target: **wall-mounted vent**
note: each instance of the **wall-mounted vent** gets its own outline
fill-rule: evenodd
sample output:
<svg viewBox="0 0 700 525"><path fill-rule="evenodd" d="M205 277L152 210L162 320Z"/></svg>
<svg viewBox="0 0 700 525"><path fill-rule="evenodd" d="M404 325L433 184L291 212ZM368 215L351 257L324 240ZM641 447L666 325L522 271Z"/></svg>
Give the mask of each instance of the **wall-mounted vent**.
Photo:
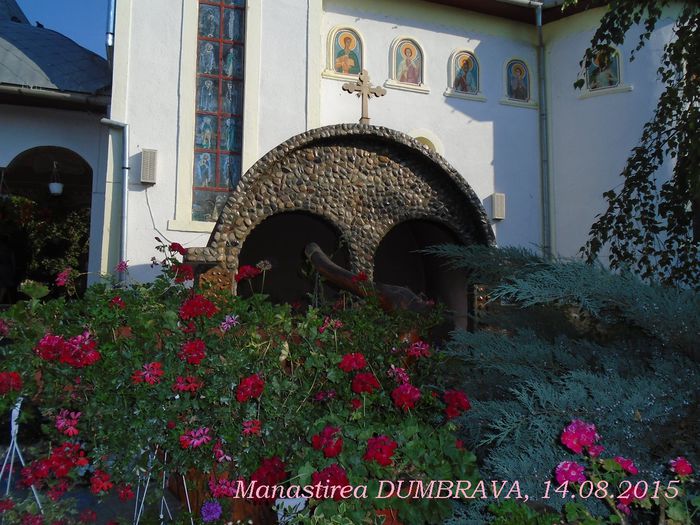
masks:
<svg viewBox="0 0 700 525"><path fill-rule="evenodd" d="M494 193L492 196L492 220L504 220L506 217L506 208L505 197L506 197L504 193Z"/></svg>
<svg viewBox="0 0 700 525"><path fill-rule="evenodd" d="M157 153L157 150L149 149L142 149L141 168L141 183L150 184L156 184Z"/></svg>

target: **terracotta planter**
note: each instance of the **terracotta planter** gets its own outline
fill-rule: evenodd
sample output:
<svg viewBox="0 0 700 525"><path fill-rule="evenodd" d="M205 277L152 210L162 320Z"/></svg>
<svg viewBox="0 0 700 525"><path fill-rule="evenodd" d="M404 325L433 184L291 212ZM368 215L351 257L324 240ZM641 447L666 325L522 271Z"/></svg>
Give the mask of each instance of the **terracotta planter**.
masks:
<svg viewBox="0 0 700 525"><path fill-rule="evenodd" d="M273 525L278 523L276 512L267 504L259 504L243 499L231 499L232 505L232 510L228 520L235 522L240 519L243 523L250 519L254 525ZM208 484L208 475L193 469L186 474L187 484L187 491L192 511L196 516L204 503L210 498ZM187 498L181 476L175 474L169 478L168 489L183 503L183 508L187 508Z"/></svg>

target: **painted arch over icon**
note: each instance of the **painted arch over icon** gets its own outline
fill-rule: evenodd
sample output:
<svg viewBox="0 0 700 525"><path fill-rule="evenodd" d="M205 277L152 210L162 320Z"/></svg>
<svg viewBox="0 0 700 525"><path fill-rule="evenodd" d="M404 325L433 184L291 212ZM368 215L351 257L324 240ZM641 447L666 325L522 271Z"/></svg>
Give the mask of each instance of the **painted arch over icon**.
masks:
<svg viewBox="0 0 700 525"><path fill-rule="evenodd" d="M426 85L426 60L424 50L415 39L405 36L395 38L390 47L390 74L385 86L391 88L423 93L430 92Z"/></svg>

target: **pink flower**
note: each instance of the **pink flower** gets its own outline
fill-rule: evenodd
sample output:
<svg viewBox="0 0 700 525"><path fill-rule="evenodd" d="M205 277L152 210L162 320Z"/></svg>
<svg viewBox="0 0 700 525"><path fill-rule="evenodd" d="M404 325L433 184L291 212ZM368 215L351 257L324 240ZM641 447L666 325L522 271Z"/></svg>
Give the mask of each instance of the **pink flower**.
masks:
<svg viewBox="0 0 700 525"><path fill-rule="evenodd" d="M404 383L393 390L391 396L396 407L407 411L415 407L415 403L420 399L421 395L419 389L408 383Z"/></svg>
<svg viewBox="0 0 700 525"><path fill-rule="evenodd" d="M618 463L624 470L630 474L634 475L638 474L638 468L634 465L633 461L620 456L615 456L614 461Z"/></svg>
<svg viewBox="0 0 700 525"><path fill-rule="evenodd" d="M126 273L128 270L128 261L124 260L120 260L115 267L115 272L120 273Z"/></svg>
<svg viewBox="0 0 700 525"><path fill-rule="evenodd" d="M260 435L261 431L261 421L256 419L252 420L243 421L243 429L242 433L244 436L255 435Z"/></svg>
<svg viewBox="0 0 700 525"><path fill-rule="evenodd" d="M57 416L55 425L58 430L65 435L72 437L79 434L77 427L81 412L71 412L66 409L62 409Z"/></svg>
<svg viewBox="0 0 700 525"><path fill-rule="evenodd" d="M604 450L604 446L600 445L593 445L588 447L588 452L591 457L596 458L600 456L600 455Z"/></svg>
<svg viewBox="0 0 700 525"><path fill-rule="evenodd" d="M162 363L158 362L144 364L141 370L134 371L132 375L132 380L134 384L145 383L152 385L159 383L161 378L164 374L162 367Z"/></svg>
<svg viewBox="0 0 700 525"><path fill-rule="evenodd" d="M408 374L404 368L398 367L392 364L390 369L387 372L387 376L393 379L400 384L409 383L410 381Z"/></svg>
<svg viewBox="0 0 700 525"><path fill-rule="evenodd" d="M670 461L671 470L675 473L680 476L690 476L694 471L693 467L685 457L678 457Z"/></svg>
<svg viewBox="0 0 700 525"><path fill-rule="evenodd" d="M232 315L226 315L225 319L221 322L220 327L221 332L226 332L239 324L239 316L234 314Z"/></svg>
<svg viewBox="0 0 700 525"><path fill-rule="evenodd" d="M222 439L218 439L213 447L213 454L216 461L220 463L225 462L229 462L232 460L231 456L226 454L223 448L223 444L221 440Z"/></svg>
<svg viewBox="0 0 700 525"><path fill-rule="evenodd" d="M561 485L565 482L580 483L586 481L586 477L584 473L585 467L574 462L566 461L562 461L555 469L555 476L557 483Z"/></svg>
<svg viewBox="0 0 700 525"><path fill-rule="evenodd" d="M365 368L367 365L366 359L362 353L348 353L343 356L341 361L338 365L340 369L347 373Z"/></svg>
<svg viewBox="0 0 700 525"><path fill-rule="evenodd" d="M414 343L407 349L407 353L409 356L418 358L421 357L428 357L431 355L428 343L421 340L419 340Z"/></svg>
<svg viewBox="0 0 700 525"><path fill-rule="evenodd" d="M210 429L205 427L201 427L199 428L187 431L179 437L180 444L183 449L196 448L208 443L213 439L209 435Z"/></svg>
<svg viewBox="0 0 700 525"><path fill-rule="evenodd" d="M600 437L596 431L595 425L584 422L579 419L574 420L566 427L561 436L561 442L569 449L578 454L582 453L584 447L590 447L596 443Z"/></svg>
<svg viewBox="0 0 700 525"><path fill-rule="evenodd" d="M72 269L69 267L67 267L57 275L55 282L56 286L66 286L66 285L69 281L71 275Z"/></svg>

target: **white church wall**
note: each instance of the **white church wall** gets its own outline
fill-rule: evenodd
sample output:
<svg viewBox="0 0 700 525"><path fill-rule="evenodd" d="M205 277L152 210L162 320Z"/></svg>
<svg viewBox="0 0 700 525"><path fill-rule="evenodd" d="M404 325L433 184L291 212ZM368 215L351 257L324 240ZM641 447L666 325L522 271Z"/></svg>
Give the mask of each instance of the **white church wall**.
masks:
<svg viewBox="0 0 700 525"><path fill-rule="evenodd" d="M364 45L364 68L368 70L373 84L385 86L391 75L390 47L396 38L404 37L416 40L424 53L424 86L429 92L425 93L388 88L386 97L370 101L371 123L399 130L417 136L416 130L429 130L442 145L444 157L462 174L488 208L488 197L494 192L506 193L506 219L494 225L499 245L540 245L540 208L538 134L538 112L531 107L518 107L501 104L505 94L504 73L505 64L514 57L524 60L530 68L531 98L537 101L535 32L531 26L419 1L382 1L360 0L350 3L337 0L325 0L321 30L323 67L327 66L328 34L338 27L352 28L360 34ZM458 49L472 50L478 60L480 69L480 96L468 99L445 95L449 81L448 64L451 54ZM340 88L345 81L324 75L321 88L321 125L358 121L360 114L360 102Z"/></svg>
<svg viewBox="0 0 700 525"><path fill-rule="evenodd" d="M7 105L0 105L0 120L3 124L0 128L0 166L8 166L14 158L25 151L36 147L51 146L66 148L80 155L89 165L93 173L89 265L88 270L92 276L91 281L100 271L100 261L105 195L106 151L106 133L100 124L100 116L86 112Z"/></svg>
<svg viewBox="0 0 700 525"><path fill-rule="evenodd" d="M573 16L545 26L547 51L547 72L549 83L551 173L553 182L555 252L563 256L574 256L585 242L596 215L605 210L605 203L602 194L620 184L622 180L619 175L631 150L638 142L644 124L652 115L662 89L656 73L659 66L664 43L671 37L673 10L668 11L647 45L639 52L633 62L629 61L630 51L637 45L639 30L633 30L627 35L625 45L620 48L622 89L601 90L594 96L572 87L580 72L579 64L603 13L601 9ZM664 170L658 177L662 180L669 174Z"/></svg>

